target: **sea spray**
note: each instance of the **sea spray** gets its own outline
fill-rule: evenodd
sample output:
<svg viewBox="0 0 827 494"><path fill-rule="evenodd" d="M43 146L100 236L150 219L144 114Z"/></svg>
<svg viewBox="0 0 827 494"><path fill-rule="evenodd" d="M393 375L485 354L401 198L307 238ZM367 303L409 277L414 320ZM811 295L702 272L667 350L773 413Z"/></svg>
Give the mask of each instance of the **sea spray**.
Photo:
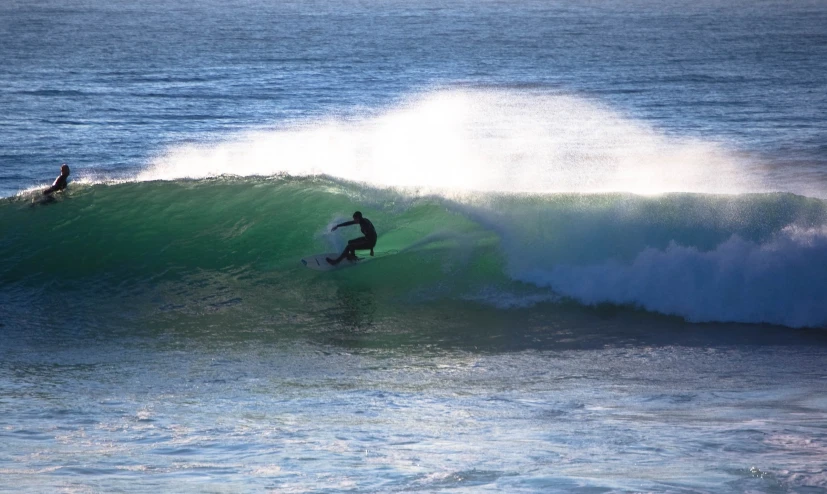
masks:
<svg viewBox="0 0 827 494"><path fill-rule="evenodd" d="M242 133L209 145L181 145L168 149L135 177L138 181L212 177L225 175L248 176L307 176L322 175L382 187L404 187L422 193L447 194L474 191L503 192L584 192L588 193L618 191L651 194L673 191L687 192L726 193L768 190L743 157L719 144L691 138L666 135L646 123L623 114L595 100L575 95L543 92L473 89L455 89L423 94L395 107L342 119L327 119L286 123L274 129Z"/></svg>

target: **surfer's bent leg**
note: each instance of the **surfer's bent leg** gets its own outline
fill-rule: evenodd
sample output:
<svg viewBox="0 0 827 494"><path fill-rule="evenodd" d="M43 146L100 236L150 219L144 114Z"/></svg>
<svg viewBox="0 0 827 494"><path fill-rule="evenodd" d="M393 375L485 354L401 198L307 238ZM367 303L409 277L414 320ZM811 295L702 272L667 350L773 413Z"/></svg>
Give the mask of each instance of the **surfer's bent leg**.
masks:
<svg viewBox="0 0 827 494"><path fill-rule="evenodd" d="M372 249L375 244L364 237L349 240L347 246L338 258L334 260L329 258L326 258L330 264L337 264L346 258L355 259L356 257L356 250L365 250Z"/></svg>
<svg viewBox="0 0 827 494"><path fill-rule="evenodd" d="M369 239L365 237L358 238L360 239L355 239L351 242L349 246L354 256L356 250L372 250L376 243L374 240Z"/></svg>

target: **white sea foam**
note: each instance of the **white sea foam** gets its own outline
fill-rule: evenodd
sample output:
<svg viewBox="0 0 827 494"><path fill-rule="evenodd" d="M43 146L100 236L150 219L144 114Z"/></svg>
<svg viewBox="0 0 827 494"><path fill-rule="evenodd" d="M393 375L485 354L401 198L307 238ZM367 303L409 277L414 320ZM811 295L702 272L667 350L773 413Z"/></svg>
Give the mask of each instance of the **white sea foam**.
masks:
<svg viewBox="0 0 827 494"><path fill-rule="evenodd" d="M729 321L780 324L795 327L827 325L827 279L822 268L827 264L827 227L808 229L790 226L778 233L771 241L760 243L745 240L735 235L709 251L673 243L664 249L646 248L630 263L612 260L584 266L562 265L531 269L520 269L513 273L516 279L551 288L556 292L587 304L595 304L605 302L636 305L652 311L681 316L692 321Z"/></svg>

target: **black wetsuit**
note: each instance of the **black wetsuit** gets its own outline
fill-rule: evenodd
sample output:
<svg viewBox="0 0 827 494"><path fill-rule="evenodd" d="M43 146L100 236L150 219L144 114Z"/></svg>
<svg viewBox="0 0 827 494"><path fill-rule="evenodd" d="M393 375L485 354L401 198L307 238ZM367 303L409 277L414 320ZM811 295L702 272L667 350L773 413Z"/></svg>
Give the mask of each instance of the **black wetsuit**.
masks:
<svg viewBox="0 0 827 494"><path fill-rule="evenodd" d="M358 222L361 231L364 236L359 238L353 239L348 242L348 246L354 246L353 250L360 249L372 249L376 244L378 236L372 223L367 218L361 218ZM350 221L338 226L345 226L358 223L355 221Z"/></svg>
<svg viewBox="0 0 827 494"><path fill-rule="evenodd" d="M54 192L63 190L67 187L67 183L68 175L62 174L57 177L52 186L43 191L43 194L46 195L52 194Z"/></svg>
<svg viewBox="0 0 827 494"><path fill-rule="evenodd" d="M334 260L328 258L328 261L335 264L345 257L351 258L355 257L355 250L372 250L376 245L378 236L372 223L367 219L363 217L357 221L353 220L337 225L336 228L358 224L364 236L354 239L349 240L347 246L344 251L338 259Z"/></svg>

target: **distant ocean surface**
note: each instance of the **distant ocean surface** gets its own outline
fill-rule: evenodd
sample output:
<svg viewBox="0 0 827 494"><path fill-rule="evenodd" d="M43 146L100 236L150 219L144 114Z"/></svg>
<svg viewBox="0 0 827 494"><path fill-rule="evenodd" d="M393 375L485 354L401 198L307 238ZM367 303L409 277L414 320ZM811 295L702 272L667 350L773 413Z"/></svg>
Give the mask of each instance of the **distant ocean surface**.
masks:
<svg viewBox="0 0 827 494"><path fill-rule="evenodd" d="M0 492L787 492L827 492L827 2L609 1L231 1L11 0L0 7ZM311 272L298 262L304 255L340 251L359 228L329 229L360 209L379 230L378 260L331 273ZM39 193L57 177L61 162L72 167L68 190L43 204Z"/></svg>

